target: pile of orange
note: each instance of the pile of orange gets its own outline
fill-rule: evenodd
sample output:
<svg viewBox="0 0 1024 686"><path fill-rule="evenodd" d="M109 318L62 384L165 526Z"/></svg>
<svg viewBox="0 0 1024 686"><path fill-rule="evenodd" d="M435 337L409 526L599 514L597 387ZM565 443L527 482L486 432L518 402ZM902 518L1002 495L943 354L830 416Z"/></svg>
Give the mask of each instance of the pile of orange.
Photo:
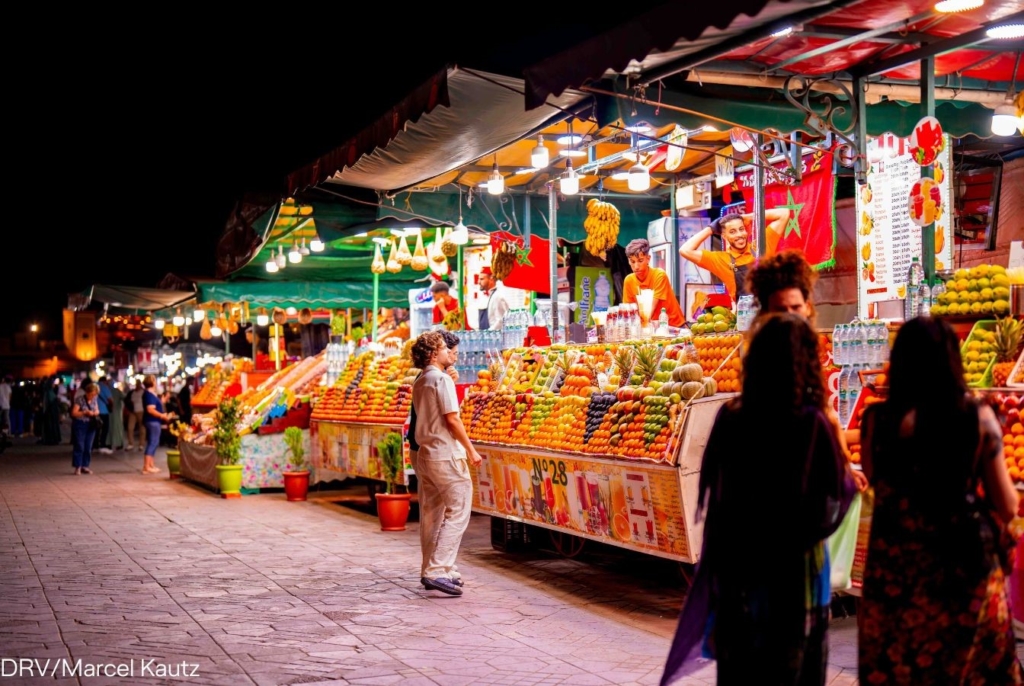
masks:
<svg viewBox="0 0 1024 686"><path fill-rule="evenodd" d="M700 335L695 337L693 343L698 353L701 366L705 375L714 378L717 383L719 392L737 392L741 390L741 379L742 363L740 357L740 348L743 339L742 334L735 332L720 334ZM723 365L722 361L729 358Z"/></svg>

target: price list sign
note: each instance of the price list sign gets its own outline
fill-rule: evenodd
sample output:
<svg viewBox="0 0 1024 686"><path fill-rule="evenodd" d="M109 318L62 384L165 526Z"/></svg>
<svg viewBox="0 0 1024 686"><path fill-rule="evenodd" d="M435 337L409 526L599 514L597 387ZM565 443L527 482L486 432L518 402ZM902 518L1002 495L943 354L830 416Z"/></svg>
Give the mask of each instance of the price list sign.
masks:
<svg viewBox="0 0 1024 686"><path fill-rule="evenodd" d="M942 210L933 225L922 228L914 224L910 215L911 189L921 178L922 167L915 161L908 140L888 134L880 137L870 137L868 141L869 170L866 184L859 187L856 200L858 277L858 317L866 319L878 318L877 303L884 301L905 298L907 275L914 255L922 260L922 230L934 230L936 271L947 269L952 262L950 153L951 143L947 136L944 148L934 163L933 175L941 190Z"/></svg>

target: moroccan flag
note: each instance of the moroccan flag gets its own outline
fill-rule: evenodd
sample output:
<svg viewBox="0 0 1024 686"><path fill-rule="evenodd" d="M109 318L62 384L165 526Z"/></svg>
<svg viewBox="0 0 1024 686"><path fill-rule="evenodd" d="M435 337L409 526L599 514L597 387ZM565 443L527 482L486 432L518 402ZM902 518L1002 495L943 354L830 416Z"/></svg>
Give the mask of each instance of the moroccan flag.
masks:
<svg viewBox="0 0 1024 686"><path fill-rule="evenodd" d="M550 256L549 251L550 241L535 235L531 235L530 248L524 249L524 238L503 231L490 233L492 250L497 250L501 241L510 241L517 245L516 260L511 272L502 282L504 286L545 294L549 294L551 283Z"/></svg>
<svg viewBox="0 0 1024 686"><path fill-rule="evenodd" d="M783 183L769 174L769 183L765 188L765 208L769 209L783 207L791 210L791 218L784 230L777 250L796 249L803 251L808 261L816 270L835 266L836 229L834 212L835 180L833 172L833 155L831 151L819 151L803 156L803 175L799 184ZM753 171L737 174L732 190L742 192L749 212L753 207ZM786 170L787 164L783 162L775 165L778 170Z"/></svg>

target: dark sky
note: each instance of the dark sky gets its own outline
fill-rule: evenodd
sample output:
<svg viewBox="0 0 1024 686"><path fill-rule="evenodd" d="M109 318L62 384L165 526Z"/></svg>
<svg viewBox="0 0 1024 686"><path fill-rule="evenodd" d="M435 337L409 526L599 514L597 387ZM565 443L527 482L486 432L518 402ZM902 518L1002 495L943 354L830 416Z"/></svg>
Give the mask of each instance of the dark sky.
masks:
<svg viewBox="0 0 1024 686"><path fill-rule="evenodd" d="M0 268L0 337L39 321L47 337L60 338L60 317L68 295L94 284L155 286L169 271L182 276L213 276L214 247L235 200L244 192L278 184L286 174L344 142L446 63L519 75L517 68L618 20L530 19L529 12L551 6L528 2L503 20L485 22L467 12L454 17L455 9L405 8L386 24L331 17L266 17L250 26L206 27L204 18L188 18L177 31L171 30L182 18L150 18L145 29L76 31L73 16L49 33L39 52L20 56L6 89L15 125L7 124L4 149L6 214Z"/></svg>

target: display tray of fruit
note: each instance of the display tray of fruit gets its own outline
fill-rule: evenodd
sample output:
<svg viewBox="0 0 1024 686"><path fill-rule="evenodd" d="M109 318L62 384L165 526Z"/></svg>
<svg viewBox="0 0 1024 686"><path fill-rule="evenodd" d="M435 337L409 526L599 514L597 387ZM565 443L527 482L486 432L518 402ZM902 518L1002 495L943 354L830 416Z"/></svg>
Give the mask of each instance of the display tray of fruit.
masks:
<svg viewBox="0 0 1024 686"><path fill-rule="evenodd" d="M1022 374L1022 363L1018 355L1024 333L1024 321L1011 317L1004 317L998 321L995 332L994 347L996 358L991 371L993 387L1007 387L1017 383L1017 387L1024 386L1024 374Z"/></svg>
<svg viewBox="0 0 1024 686"><path fill-rule="evenodd" d="M740 351L743 335L736 331L695 336L693 340L705 376L713 378L722 392L738 392L741 388L741 377L742 365Z"/></svg>
<svg viewBox="0 0 1024 686"><path fill-rule="evenodd" d="M698 335L714 333L722 333L736 328L736 315L731 309L720 306L716 306L697 317L696 321L689 326L694 335Z"/></svg>
<svg viewBox="0 0 1024 686"><path fill-rule="evenodd" d="M996 352L997 320L979 320L974 325L961 347L961 353L965 379L970 388L988 388L993 385L991 369L997 357Z"/></svg>
<svg viewBox="0 0 1024 686"><path fill-rule="evenodd" d="M1024 399L1020 394L1013 392L1006 393L997 392L986 394L986 399L995 411L1002 427L1004 456L1010 477L1019 487L1024 483L1024 420L1022 420L1020 406L1024 403Z"/></svg>
<svg viewBox="0 0 1024 686"><path fill-rule="evenodd" d="M412 389L411 360L401 355L378 357L373 352L363 354L350 360L334 385L326 389L318 398L312 413L312 420L374 424L401 425L408 416L411 407Z"/></svg>
<svg viewBox="0 0 1024 686"><path fill-rule="evenodd" d="M1022 352L1018 358L1008 380L1007 387L1018 389L1024 389L1024 352Z"/></svg>
<svg viewBox="0 0 1024 686"><path fill-rule="evenodd" d="M1001 317L1009 313L1010 305L1010 289L1011 281L1006 269L999 265L978 265L973 267L957 269L951 278L944 283L946 292L939 295L936 303L932 305L930 311L932 316Z"/></svg>

